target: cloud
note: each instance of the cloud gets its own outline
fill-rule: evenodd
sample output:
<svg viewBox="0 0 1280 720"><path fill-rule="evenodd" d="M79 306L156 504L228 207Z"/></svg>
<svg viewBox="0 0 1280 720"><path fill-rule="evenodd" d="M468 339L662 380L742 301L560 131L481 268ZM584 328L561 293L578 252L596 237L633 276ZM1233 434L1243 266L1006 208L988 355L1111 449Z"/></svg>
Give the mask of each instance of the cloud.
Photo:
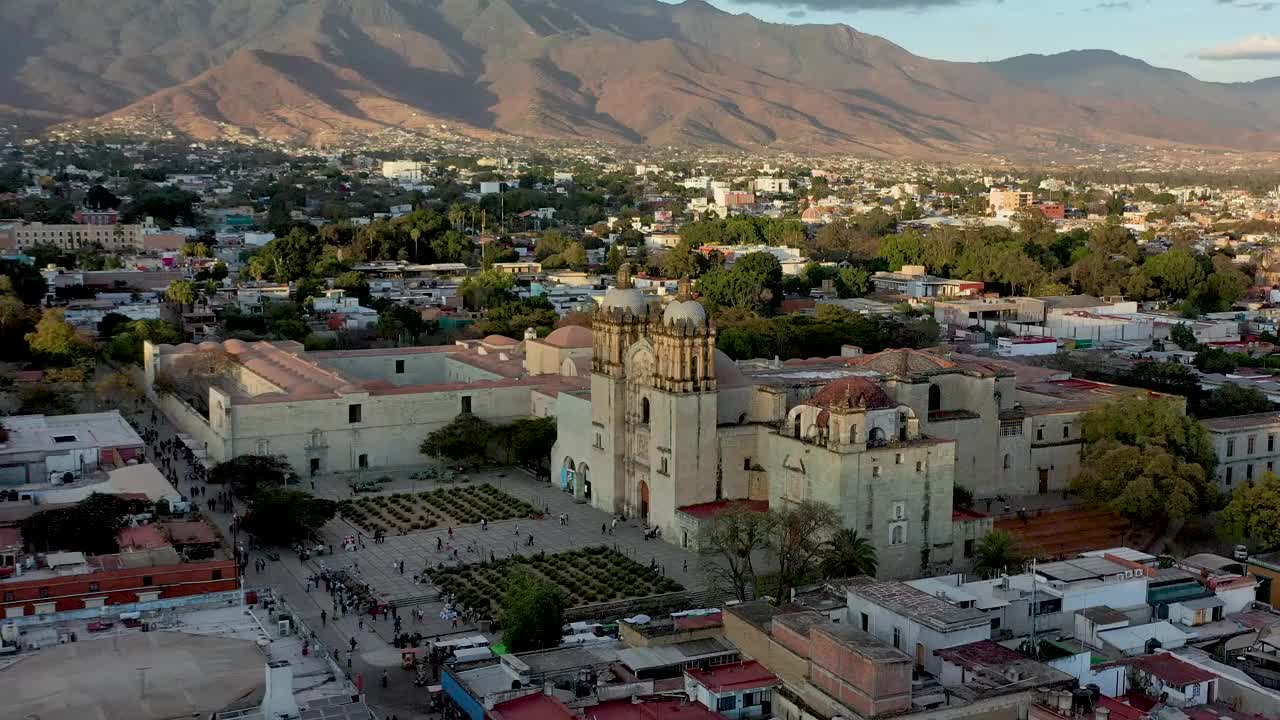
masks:
<svg viewBox="0 0 1280 720"><path fill-rule="evenodd" d="M1095 10L1132 10L1132 4L1127 0L1110 0L1098 3L1093 9Z"/></svg>
<svg viewBox="0 0 1280 720"><path fill-rule="evenodd" d="M1256 35L1235 42L1204 49L1197 53L1198 59L1214 61L1247 60L1280 60L1280 36L1274 35Z"/></svg>
<svg viewBox="0 0 1280 720"><path fill-rule="evenodd" d="M787 17L791 19L801 19L806 18L807 14L804 10L796 9L797 10L792 10L787 13Z"/></svg>

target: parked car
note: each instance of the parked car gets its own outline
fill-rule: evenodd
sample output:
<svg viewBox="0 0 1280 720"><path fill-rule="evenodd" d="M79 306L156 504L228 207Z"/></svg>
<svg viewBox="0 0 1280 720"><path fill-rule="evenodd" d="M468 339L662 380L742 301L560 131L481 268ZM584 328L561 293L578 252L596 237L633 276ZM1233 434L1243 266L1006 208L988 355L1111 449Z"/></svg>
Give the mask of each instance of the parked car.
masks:
<svg viewBox="0 0 1280 720"><path fill-rule="evenodd" d="M1234 546L1233 553L1233 559L1240 561L1247 561L1249 554L1248 549L1246 545L1240 544Z"/></svg>

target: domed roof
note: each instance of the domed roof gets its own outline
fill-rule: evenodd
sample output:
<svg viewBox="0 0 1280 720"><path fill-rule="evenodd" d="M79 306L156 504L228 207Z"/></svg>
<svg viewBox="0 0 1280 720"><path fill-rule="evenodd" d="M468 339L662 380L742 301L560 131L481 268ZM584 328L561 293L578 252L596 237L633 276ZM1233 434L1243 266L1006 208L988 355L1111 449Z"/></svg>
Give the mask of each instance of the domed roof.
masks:
<svg viewBox="0 0 1280 720"><path fill-rule="evenodd" d="M482 339L481 343L485 345L496 346L508 346L518 344L518 341L505 336L494 334L496 335L489 335Z"/></svg>
<svg viewBox="0 0 1280 720"><path fill-rule="evenodd" d="M648 304L642 291L635 288L620 288L614 287L607 291L601 305L604 310L630 311L633 315L640 316L647 314Z"/></svg>
<svg viewBox="0 0 1280 720"><path fill-rule="evenodd" d="M805 404L829 408L851 408L882 409L896 407L896 403L873 381L860 377L851 377L834 381L823 388Z"/></svg>
<svg viewBox="0 0 1280 720"><path fill-rule="evenodd" d="M233 354L240 354L248 352L250 349L249 345L243 341L238 339L233 338L226 341L223 346L226 352Z"/></svg>
<svg viewBox="0 0 1280 720"><path fill-rule="evenodd" d="M885 374L905 377L918 374L923 374L958 367L955 363L933 354L913 349L902 348L886 350L879 353L850 359L848 365L871 369Z"/></svg>
<svg viewBox="0 0 1280 720"><path fill-rule="evenodd" d="M593 334L591 329L577 325L568 325L555 330L544 339L545 344L561 348L588 348L593 346Z"/></svg>
<svg viewBox="0 0 1280 720"><path fill-rule="evenodd" d="M674 300L666 306L663 316L663 325L670 325L686 321L698 326L705 326L707 318L706 311L702 304L694 300Z"/></svg>
<svg viewBox="0 0 1280 720"><path fill-rule="evenodd" d="M717 349L714 354L714 358L716 377L719 388L724 389L747 386L749 382L738 366L726 353Z"/></svg>

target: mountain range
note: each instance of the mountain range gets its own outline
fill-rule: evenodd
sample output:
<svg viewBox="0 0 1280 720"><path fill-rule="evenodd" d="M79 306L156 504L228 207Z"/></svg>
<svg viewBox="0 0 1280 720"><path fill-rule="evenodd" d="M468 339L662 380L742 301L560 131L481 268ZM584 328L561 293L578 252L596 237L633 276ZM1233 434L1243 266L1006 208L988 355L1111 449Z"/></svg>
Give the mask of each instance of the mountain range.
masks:
<svg viewBox="0 0 1280 720"><path fill-rule="evenodd" d="M200 139L216 138L231 129L294 142L321 143L389 128L428 132L441 123L470 132L612 143L845 152L916 156L940 153L994 153L1096 144L1178 145L1237 150L1280 150L1280 78L1237 84L1211 83L1107 51L1022 56L992 63L962 63L923 59L884 39L841 25L781 25L723 12L700 0L671 5L653 0L112 0L103 4L74 0L7 0L0 4L0 67L0 114L46 125L123 116L159 118Z"/></svg>

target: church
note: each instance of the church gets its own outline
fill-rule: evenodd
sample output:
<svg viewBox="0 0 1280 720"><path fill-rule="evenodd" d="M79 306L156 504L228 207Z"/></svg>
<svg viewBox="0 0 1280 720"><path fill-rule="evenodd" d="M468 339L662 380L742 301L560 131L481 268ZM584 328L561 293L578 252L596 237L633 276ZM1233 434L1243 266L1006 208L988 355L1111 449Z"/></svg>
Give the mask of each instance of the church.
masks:
<svg viewBox="0 0 1280 720"><path fill-rule="evenodd" d="M902 577L970 568L977 541L991 529L992 519L978 512L953 511L953 487L963 485L981 499L1063 491L1078 471L1083 441L1078 424L1082 413L1133 389L1072 378L1069 374L991 358L900 349L867 355L850 346L838 357L736 363L716 348L716 326L683 280L677 297L663 306L635 288L625 267L594 315L589 388L562 390L556 402L558 440L552 456L562 488L596 507L655 527L667 542L695 548L702 528L719 513L738 506L763 511L814 500L836 507L844 527L855 529L876 547L883 576Z"/></svg>

